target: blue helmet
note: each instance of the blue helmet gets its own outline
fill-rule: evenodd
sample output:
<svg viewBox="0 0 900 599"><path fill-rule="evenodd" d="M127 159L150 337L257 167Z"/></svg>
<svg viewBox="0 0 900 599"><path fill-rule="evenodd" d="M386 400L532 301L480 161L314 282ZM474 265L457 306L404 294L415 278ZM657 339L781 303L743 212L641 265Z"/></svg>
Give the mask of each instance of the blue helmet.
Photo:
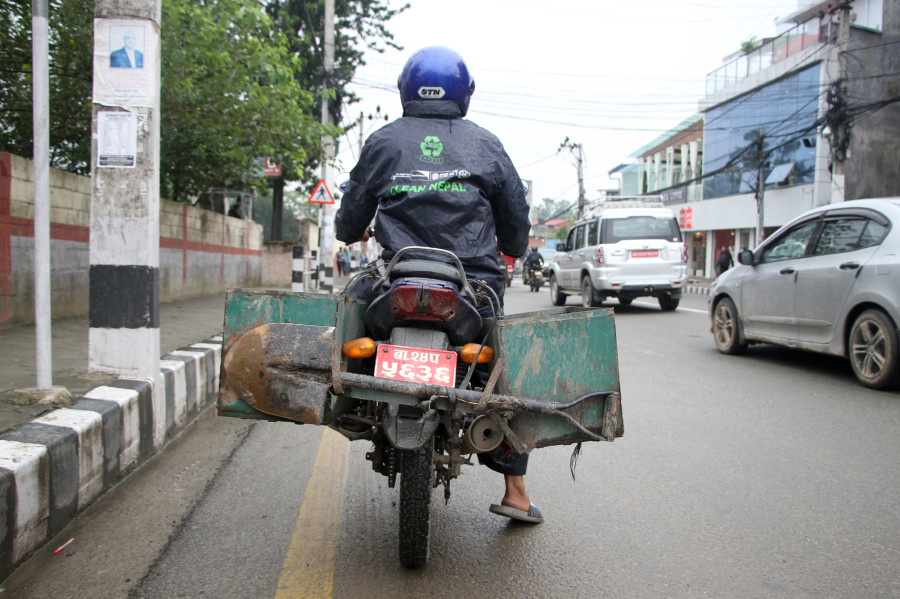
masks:
<svg viewBox="0 0 900 599"><path fill-rule="evenodd" d="M470 99L475 87L475 82L461 56L450 48L439 46L430 46L417 51L408 59L398 79L398 87L401 97L401 102L404 108L410 101L436 99L451 100L460 108L462 115L466 115Z"/></svg>

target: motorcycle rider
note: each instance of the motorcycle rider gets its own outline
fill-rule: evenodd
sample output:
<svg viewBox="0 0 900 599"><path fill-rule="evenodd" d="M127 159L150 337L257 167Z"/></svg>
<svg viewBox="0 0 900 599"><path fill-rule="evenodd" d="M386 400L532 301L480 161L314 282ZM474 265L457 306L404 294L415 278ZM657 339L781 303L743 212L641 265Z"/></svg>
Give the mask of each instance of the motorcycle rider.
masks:
<svg viewBox="0 0 900 599"><path fill-rule="evenodd" d="M524 262L524 266L527 276L528 281L530 281L534 271L542 268L544 264L543 258L539 251L537 246L532 246L529 253Z"/></svg>
<svg viewBox="0 0 900 599"><path fill-rule="evenodd" d="M367 227L375 217L375 236L384 249L382 257L389 261L398 250L410 246L426 246L449 250L458 256L469 278L485 281L500 298L502 308L505 273L498 264L497 251L516 258L526 252L530 225L524 185L500 141L492 133L465 119L475 84L462 57L450 48L432 46L417 50L406 63L397 81L404 115L371 135L364 145L358 162L351 172L335 221L336 239L349 243L368 240ZM479 454L479 461L504 475L505 491L501 504L491 505L491 511L508 517L533 522L543 521L539 510L531 504L523 483L529 455L516 453L504 442L493 454ZM482 315L491 315L490 306L478 308Z"/></svg>

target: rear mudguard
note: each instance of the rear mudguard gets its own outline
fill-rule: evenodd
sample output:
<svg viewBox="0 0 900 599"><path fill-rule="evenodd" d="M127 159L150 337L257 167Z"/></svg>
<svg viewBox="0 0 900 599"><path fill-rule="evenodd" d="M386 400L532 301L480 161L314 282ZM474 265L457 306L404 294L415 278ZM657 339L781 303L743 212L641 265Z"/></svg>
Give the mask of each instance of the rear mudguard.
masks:
<svg viewBox="0 0 900 599"><path fill-rule="evenodd" d="M396 404L389 404L383 418L383 430L392 446L402 450L415 450L421 447L432 438L439 423L439 416L438 411L432 408L424 412L417 407L403 406Z"/></svg>

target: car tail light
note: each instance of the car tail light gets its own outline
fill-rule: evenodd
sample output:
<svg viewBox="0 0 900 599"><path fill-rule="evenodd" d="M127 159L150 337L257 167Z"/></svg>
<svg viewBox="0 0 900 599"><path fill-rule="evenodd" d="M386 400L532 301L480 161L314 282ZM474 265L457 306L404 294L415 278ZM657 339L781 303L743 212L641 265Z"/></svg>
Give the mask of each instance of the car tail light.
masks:
<svg viewBox="0 0 900 599"><path fill-rule="evenodd" d="M440 285L432 285L421 283L405 283L395 287L390 296L389 303L392 316L399 320L419 320L435 322L447 322L453 319L458 312L459 300L458 294L451 288Z"/></svg>
<svg viewBox="0 0 900 599"><path fill-rule="evenodd" d="M598 246L597 251L597 262L600 266L605 264L605 259L604 252L603 248Z"/></svg>
<svg viewBox="0 0 900 599"><path fill-rule="evenodd" d="M689 263L688 262L688 250L686 245L682 245L682 262L685 264Z"/></svg>

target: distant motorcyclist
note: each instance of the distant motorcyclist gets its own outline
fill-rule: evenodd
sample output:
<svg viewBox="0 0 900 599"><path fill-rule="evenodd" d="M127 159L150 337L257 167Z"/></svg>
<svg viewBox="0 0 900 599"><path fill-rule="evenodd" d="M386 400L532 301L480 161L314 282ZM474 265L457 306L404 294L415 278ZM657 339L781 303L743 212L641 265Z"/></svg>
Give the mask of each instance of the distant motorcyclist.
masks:
<svg viewBox="0 0 900 599"><path fill-rule="evenodd" d="M411 246L426 246L449 250L458 256L469 278L483 279L503 301L506 274L498 264L497 250L511 257L521 257L527 248L530 225L524 185L500 141L492 133L464 119L476 84L461 56L449 48L433 46L416 51L406 63L397 81L404 115L371 135L363 148L358 164L353 168L335 219L336 239L349 243L367 239L366 228L375 217L375 236L384 248L383 258L389 260L400 249ZM492 454L479 453L479 461L505 476L506 490L501 504L491 505L491 511L508 517L531 522L543 521L539 510L531 505L523 483L529 455L513 452L505 442Z"/></svg>
<svg viewBox="0 0 900 599"><path fill-rule="evenodd" d="M533 272L536 270L541 270L544 264L544 260L537 247L536 246L532 246L524 262L524 266L526 274L526 278L530 280Z"/></svg>

